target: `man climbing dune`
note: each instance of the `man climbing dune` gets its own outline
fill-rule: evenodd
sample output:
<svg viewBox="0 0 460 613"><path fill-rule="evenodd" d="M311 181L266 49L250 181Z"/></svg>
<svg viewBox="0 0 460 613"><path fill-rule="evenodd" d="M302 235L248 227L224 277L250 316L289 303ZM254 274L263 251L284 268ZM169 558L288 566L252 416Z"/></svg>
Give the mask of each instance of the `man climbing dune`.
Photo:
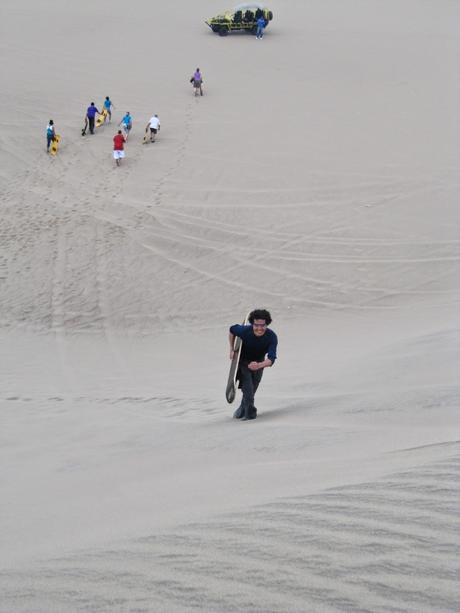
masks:
<svg viewBox="0 0 460 613"><path fill-rule="evenodd" d="M272 366L276 359L276 353L278 340L276 334L268 327L272 321L270 313L264 309L256 309L249 314L249 325L234 324L229 328L230 359L234 358L234 341L236 336L242 338L242 348L237 377L243 394L242 400L240 405L233 415L234 419L251 420L257 418L257 410L254 404L254 397L262 377L264 368Z"/></svg>

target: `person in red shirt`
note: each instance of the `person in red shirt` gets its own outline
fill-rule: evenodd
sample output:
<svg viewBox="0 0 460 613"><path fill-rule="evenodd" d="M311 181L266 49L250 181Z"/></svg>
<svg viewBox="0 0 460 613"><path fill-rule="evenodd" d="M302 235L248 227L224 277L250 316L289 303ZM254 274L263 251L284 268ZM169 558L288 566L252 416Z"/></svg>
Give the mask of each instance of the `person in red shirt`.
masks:
<svg viewBox="0 0 460 613"><path fill-rule="evenodd" d="M126 139L121 130L120 129L116 135L113 138L114 145L113 156L118 167L120 164L120 160L125 157L124 146Z"/></svg>

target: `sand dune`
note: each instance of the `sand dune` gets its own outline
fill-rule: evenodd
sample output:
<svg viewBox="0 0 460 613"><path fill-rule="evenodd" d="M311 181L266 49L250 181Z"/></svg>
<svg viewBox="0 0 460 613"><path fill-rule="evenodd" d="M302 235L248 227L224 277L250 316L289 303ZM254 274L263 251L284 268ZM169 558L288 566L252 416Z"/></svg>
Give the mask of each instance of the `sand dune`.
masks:
<svg viewBox="0 0 460 613"><path fill-rule="evenodd" d="M246 35L215 37L202 21L226 6L211 0L137 3L3 0L1 14L2 129L0 133L0 401L2 426L0 430L0 612L102 611L310 612L436 612L457 610L459 385L459 87L460 7L456 1L292 0L270 2L275 17L262 42ZM280 340L278 363L265 374L257 399L259 418L251 424L235 423L223 394L227 368L227 327L254 306L270 308ZM99 107L107 94L115 101L114 122L82 138L83 113L92 99ZM115 169L110 150L119 119L129 109L135 119L122 166ZM56 158L45 155L45 126L51 116L63 140ZM141 145L150 114L159 113L163 125L156 144ZM205 97L194 98L188 79L198 64L204 73Z"/></svg>
<svg viewBox="0 0 460 613"><path fill-rule="evenodd" d="M287 498L216 519L177 527L174 532L143 536L115 547L93 549L70 556L59 556L29 570L2 573L3 610L28 611L34 610L161 611L318 611L456 611L459 597L457 577L458 549L454 543L458 534L458 498L454 492L458 477L458 459L451 458L428 463L372 482L327 489L316 495ZM452 445L447 455L459 449Z"/></svg>

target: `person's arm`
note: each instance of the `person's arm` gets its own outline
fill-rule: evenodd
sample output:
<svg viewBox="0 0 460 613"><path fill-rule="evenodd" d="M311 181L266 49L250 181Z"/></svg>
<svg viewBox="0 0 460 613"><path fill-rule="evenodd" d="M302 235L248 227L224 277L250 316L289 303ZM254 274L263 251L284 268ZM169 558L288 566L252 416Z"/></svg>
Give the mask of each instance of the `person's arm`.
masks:
<svg viewBox="0 0 460 613"><path fill-rule="evenodd" d="M243 331L244 327L244 326L237 324L231 326L229 330L229 334L228 339L229 337L230 351L230 359L233 359L234 355L234 347L235 337L237 336L241 338L241 335Z"/></svg>
<svg viewBox="0 0 460 613"><path fill-rule="evenodd" d="M253 361L248 364L248 368L253 371L256 371L267 367L271 367L273 363L270 359L266 358L264 361L260 362Z"/></svg>

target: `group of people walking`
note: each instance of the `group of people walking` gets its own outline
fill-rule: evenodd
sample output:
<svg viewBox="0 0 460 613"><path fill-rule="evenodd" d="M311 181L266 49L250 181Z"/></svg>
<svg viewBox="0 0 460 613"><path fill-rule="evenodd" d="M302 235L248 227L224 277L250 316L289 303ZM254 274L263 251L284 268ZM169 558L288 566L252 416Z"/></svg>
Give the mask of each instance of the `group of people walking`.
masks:
<svg viewBox="0 0 460 613"><path fill-rule="evenodd" d="M91 135L95 135L95 128L100 126L107 122L111 124L112 116L112 111L115 107L109 96L106 96L103 105L101 112L92 101L86 111L84 120L85 122L82 132L82 136L86 135L88 130ZM128 139L133 123L133 118L128 110L122 118L118 125L121 128L113 138L113 157L117 166L119 166L121 161L125 156L124 147ZM154 143L157 135L160 130L160 121L158 115L154 114L149 120L145 128L144 143L149 142ZM46 129L46 150L49 154L52 144L56 141L57 137L54 121L50 119ZM195 96L199 95L203 96L203 90L202 86L203 82L201 71L197 68L189 81L193 84Z"/></svg>
<svg viewBox="0 0 460 613"><path fill-rule="evenodd" d="M93 101L87 109L85 120L85 125L81 134L85 136L87 129L92 136L95 132L96 122L96 115L102 117L100 125L103 125L106 121L111 124L112 115L112 111L115 107L112 102L109 96L105 97L102 112L98 110ZM132 116L128 110L119 122L118 127L122 127L113 138L113 157L118 167L125 156L124 145L128 140L129 134L132 128ZM158 130L159 128L159 119L158 121Z"/></svg>

